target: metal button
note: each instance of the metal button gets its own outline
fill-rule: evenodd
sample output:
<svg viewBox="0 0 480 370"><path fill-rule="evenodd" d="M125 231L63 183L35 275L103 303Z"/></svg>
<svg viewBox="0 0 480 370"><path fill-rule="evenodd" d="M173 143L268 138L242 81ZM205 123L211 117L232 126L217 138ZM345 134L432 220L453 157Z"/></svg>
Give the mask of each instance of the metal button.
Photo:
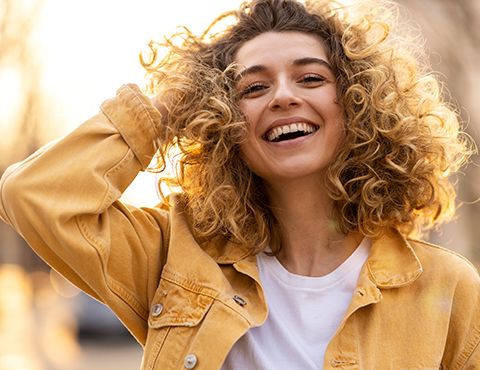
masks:
<svg viewBox="0 0 480 370"><path fill-rule="evenodd" d="M185 357L184 364L187 369L193 369L196 365L198 360L195 354L190 354Z"/></svg>
<svg viewBox="0 0 480 370"><path fill-rule="evenodd" d="M241 306L244 306L248 303L245 300L240 297L236 295L232 298L234 298L235 302Z"/></svg>
<svg viewBox="0 0 480 370"><path fill-rule="evenodd" d="M152 308L151 313L153 317L157 317L158 316L162 313L163 309L163 305L160 303L156 303Z"/></svg>

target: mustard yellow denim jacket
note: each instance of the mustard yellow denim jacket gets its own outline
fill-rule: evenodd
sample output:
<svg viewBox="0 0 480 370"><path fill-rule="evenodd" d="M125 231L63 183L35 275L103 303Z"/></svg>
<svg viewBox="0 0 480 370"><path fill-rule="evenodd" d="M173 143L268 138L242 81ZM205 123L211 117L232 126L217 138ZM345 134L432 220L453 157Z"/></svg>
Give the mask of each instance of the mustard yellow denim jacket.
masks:
<svg viewBox="0 0 480 370"><path fill-rule="evenodd" d="M251 327L261 325L267 317L267 307L254 256L250 247L225 242L201 248L193 237L181 206L172 199L173 207L135 208L117 200L140 170L145 170L155 152L155 126L160 124L160 114L135 85L126 85L119 90L116 96L102 104L100 113L60 140L46 146L21 163L12 166L5 172L1 184L0 216L20 233L38 254L73 283L111 308L146 350L141 369L219 369L233 344ZM366 370L407 369L480 369L480 279L474 267L461 257L447 250L423 242L408 240L393 230L388 237L373 241L371 253L363 269L350 305L326 351L324 369Z"/></svg>

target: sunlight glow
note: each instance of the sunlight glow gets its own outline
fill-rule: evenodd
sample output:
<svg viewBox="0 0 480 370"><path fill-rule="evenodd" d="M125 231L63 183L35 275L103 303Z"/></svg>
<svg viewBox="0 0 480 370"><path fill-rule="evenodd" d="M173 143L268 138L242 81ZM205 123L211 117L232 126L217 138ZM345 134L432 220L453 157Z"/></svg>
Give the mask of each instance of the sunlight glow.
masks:
<svg viewBox="0 0 480 370"><path fill-rule="evenodd" d="M2 137L2 144L9 148L12 143L10 139L12 135L9 135L10 130L16 129L11 124L11 122L16 122L21 112L20 113L21 104L18 104L21 100L22 93L20 72L13 65L8 67L5 67L0 70L0 100L4 108L0 109L0 137ZM5 108L9 106L9 110Z"/></svg>
<svg viewBox="0 0 480 370"><path fill-rule="evenodd" d="M139 0L134 3L124 0L117 1L109 0L87 0L80 2L68 2L60 0L45 0L42 22L35 36L43 56L44 70L42 77L42 86L52 103L51 110L57 120L61 120L62 125L52 128L50 140L66 134L85 120L96 114L101 102L111 97L123 83L135 83L142 86L144 72L140 65L138 57L140 52L147 49L149 40L158 40L180 25L188 27L192 32L201 33L220 12L237 8L242 1L238 0L174 1L161 1ZM123 199L136 205L153 206L159 202L156 189L156 174L141 173L124 195Z"/></svg>

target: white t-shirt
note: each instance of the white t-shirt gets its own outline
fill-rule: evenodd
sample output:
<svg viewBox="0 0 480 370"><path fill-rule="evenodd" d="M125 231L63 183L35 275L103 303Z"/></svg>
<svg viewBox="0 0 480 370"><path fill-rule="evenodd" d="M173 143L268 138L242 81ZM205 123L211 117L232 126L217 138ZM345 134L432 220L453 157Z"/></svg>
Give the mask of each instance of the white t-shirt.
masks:
<svg viewBox="0 0 480 370"><path fill-rule="evenodd" d="M262 253L257 256L261 281L264 288L269 312L266 322L262 326L251 329L235 343L222 366L222 370L258 369L267 370L290 370L294 369L311 370L322 370L325 351L344 315L353 295L362 268L370 252L371 240L365 237L361 244L349 258L333 272L323 277L311 277L296 275L287 271L276 258Z"/></svg>

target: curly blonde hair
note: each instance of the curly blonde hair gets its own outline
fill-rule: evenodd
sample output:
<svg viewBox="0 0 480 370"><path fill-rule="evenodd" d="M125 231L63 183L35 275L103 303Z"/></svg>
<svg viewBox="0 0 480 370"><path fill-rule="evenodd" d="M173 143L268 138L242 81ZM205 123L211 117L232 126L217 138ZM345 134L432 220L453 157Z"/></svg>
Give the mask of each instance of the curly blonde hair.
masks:
<svg viewBox="0 0 480 370"><path fill-rule="evenodd" d="M411 34L405 31L398 33L398 10L393 3L381 1L362 2L362 6L346 7L332 1L310 0L303 4L295 0L255 0L244 3L238 10L222 14L200 37L183 28L160 43L151 42L149 57L141 56L141 62L148 72L149 80L145 91L160 96L168 112L168 123L159 128L160 147L159 168L165 168L166 156L174 146L180 149L175 176L163 178L159 181L181 188L181 199L192 222L195 235L204 241L222 237L262 250L268 243L278 224L269 206L263 181L249 170L239 153L248 131L248 125L238 105L238 94L234 86L234 55L244 43L265 32L301 32L317 36L323 43L336 76L337 94L346 116L343 139L327 172L328 191L333 202L332 219L338 229L345 235L354 230L371 237L377 237L392 227L407 235L414 233L419 235L454 215L456 191L447 178L466 162L470 153L469 142L460 130L457 112L442 98L441 86L430 70L419 40L412 42ZM227 25L221 32L213 33L213 29L232 17L235 21L233 25Z"/></svg>

